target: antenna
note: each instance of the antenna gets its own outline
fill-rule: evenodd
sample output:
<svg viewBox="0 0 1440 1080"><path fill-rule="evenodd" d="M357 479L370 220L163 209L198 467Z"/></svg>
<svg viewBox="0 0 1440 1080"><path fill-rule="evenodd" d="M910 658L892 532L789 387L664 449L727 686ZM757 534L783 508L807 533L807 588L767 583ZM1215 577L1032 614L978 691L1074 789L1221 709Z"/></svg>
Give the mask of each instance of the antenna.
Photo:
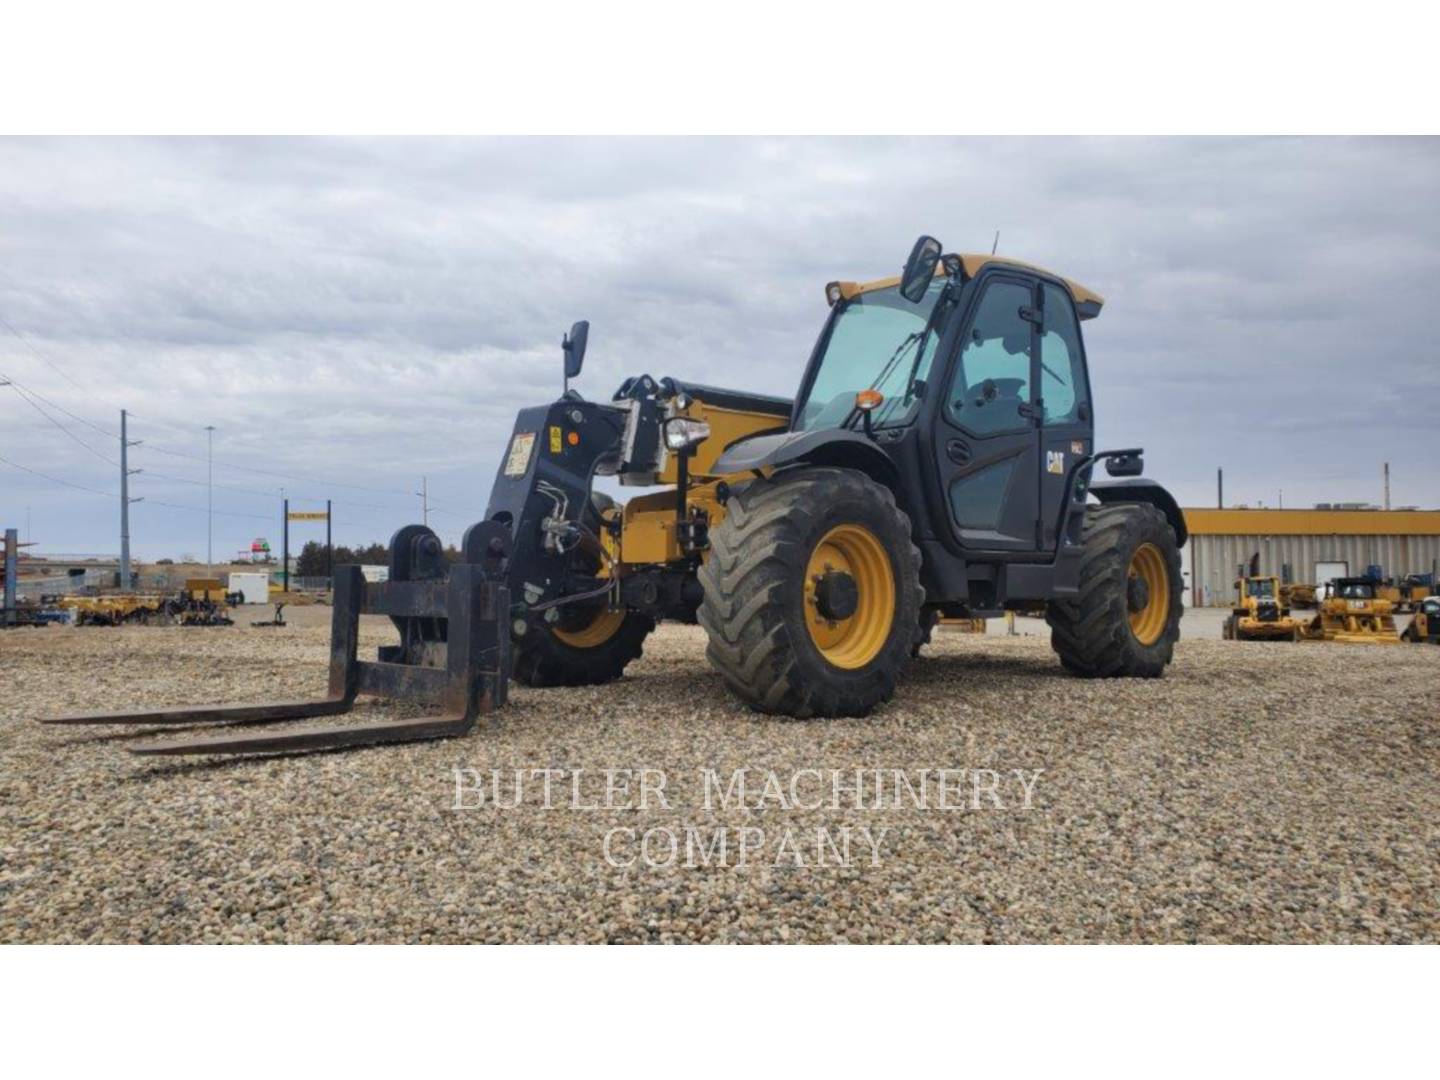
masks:
<svg viewBox="0 0 1440 1080"><path fill-rule="evenodd" d="M998 241L1000 232L997 228L994 237L991 254L994 255L998 248Z"/></svg>

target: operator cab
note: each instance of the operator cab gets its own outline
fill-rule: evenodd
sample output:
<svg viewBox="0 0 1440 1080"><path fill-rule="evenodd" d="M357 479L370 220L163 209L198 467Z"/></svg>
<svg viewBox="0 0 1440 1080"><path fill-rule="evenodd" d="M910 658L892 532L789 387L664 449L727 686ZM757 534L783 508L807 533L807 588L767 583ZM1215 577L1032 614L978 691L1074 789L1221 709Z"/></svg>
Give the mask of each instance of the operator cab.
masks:
<svg viewBox="0 0 1440 1080"><path fill-rule="evenodd" d="M861 284L835 281L825 290L832 309L798 393L791 431L862 428L892 459L909 490L902 500L921 540L932 539L954 554L974 560L1053 559L1075 474L1094 450L1091 396L1080 322L1098 314L1103 300L1092 290L1028 264L989 255L943 255L920 239L903 276Z"/></svg>
<svg viewBox="0 0 1440 1080"><path fill-rule="evenodd" d="M1333 595L1339 598L1349 600L1372 600L1376 598L1375 584L1372 580L1364 578L1343 578L1334 580L1331 584Z"/></svg>
<svg viewBox="0 0 1440 1080"><path fill-rule="evenodd" d="M1247 594L1258 599L1274 599L1276 594L1273 579L1265 578L1251 578L1246 583Z"/></svg>

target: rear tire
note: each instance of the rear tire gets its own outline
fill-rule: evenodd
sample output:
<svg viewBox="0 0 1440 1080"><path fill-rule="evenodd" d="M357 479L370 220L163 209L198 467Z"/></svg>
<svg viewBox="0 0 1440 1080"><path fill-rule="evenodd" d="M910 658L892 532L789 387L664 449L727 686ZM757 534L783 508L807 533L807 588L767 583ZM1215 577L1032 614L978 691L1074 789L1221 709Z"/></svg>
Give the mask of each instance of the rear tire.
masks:
<svg viewBox="0 0 1440 1080"><path fill-rule="evenodd" d="M892 695L915 642L925 592L919 583L920 553L912 541L910 523L887 488L857 471L839 468L803 468L748 485L730 498L725 519L711 532L711 554L698 574L705 593L698 619L708 632L708 659L736 695L760 712L805 717L864 716ZM821 612L825 609L852 613L828 619ZM822 576L828 583L823 601L817 581Z"/></svg>
<svg viewBox="0 0 1440 1080"><path fill-rule="evenodd" d="M1172 659L1182 611L1182 569L1174 531L1161 511L1146 504L1122 504L1087 508L1078 598L1050 602L1046 617L1052 631L1052 644L1066 670L1082 677L1159 677Z"/></svg>
<svg viewBox="0 0 1440 1080"><path fill-rule="evenodd" d="M596 612L591 627L608 618L615 620L615 629L599 643L586 646L566 643L551 626L533 627L513 644L513 674L523 684L535 688L570 687L602 684L620 677L629 663L642 655L644 640L655 627L655 622L649 616L633 611L611 613L601 610ZM584 628L570 634L572 641L584 640Z"/></svg>

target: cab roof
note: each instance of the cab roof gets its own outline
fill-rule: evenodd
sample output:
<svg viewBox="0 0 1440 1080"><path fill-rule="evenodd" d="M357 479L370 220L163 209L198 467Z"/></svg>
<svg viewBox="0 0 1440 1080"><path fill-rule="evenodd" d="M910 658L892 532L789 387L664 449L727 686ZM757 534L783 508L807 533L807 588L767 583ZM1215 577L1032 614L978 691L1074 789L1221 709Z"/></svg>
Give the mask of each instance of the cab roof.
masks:
<svg viewBox="0 0 1440 1080"><path fill-rule="evenodd" d="M991 263L1012 266L1039 272L1062 281L1070 292L1081 320L1097 317L1105 300L1096 292L1072 280L1053 273L1039 266L1019 260L987 254L968 253L959 255L965 277L972 278L986 265ZM840 297L847 300L866 292L897 286L901 280L900 274L863 283L841 281L837 283ZM948 274L948 270L943 259L936 267L936 275Z"/></svg>

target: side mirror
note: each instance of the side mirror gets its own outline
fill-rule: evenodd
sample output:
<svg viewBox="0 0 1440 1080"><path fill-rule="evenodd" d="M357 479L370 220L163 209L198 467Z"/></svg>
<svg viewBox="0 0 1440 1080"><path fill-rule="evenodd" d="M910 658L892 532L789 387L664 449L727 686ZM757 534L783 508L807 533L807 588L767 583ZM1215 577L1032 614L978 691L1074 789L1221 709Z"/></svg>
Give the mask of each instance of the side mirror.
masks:
<svg viewBox="0 0 1440 1080"><path fill-rule="evenodd" d="M573 324L569 333L562 341L562 348L564 356L564 371L566 380L578 377L581 371L587 344L589 324L585 319Z"/></svg>
<svg viewBox="0 0 1440 1080"><path fill-rule="evenodd" d="M1115 477L1136 477L1142 475L1144 467L1143 458L1138 450L1131 453L1113 456L1106 458L1105 465L1108 474Z"/></svg>
<svg viewBox="0 0 1440 1080"><path fill-rule="evenodd" d="M935 269L941 258L942 247L939 241L930 236L921 236L916 242L905 265L899 287L900 294L907 300L913 303L919 303L923 298L934 276Z"/></svg>

